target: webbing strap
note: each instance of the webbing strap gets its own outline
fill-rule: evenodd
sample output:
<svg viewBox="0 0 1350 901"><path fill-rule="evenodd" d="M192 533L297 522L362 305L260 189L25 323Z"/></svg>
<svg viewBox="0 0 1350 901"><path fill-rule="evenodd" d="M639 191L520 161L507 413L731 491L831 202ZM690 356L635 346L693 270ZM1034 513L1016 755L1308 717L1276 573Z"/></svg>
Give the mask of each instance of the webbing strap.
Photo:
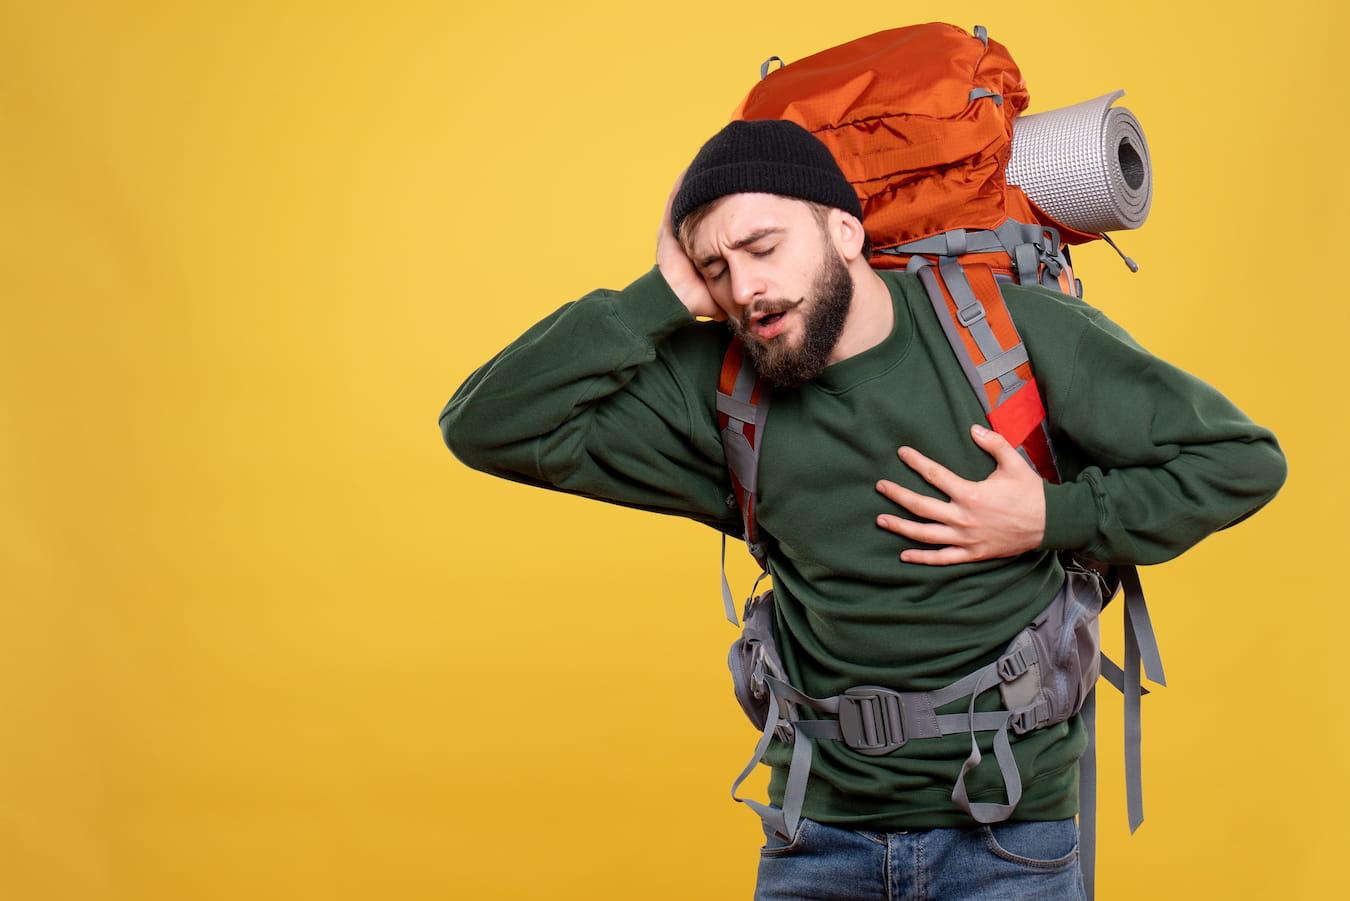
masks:
<svg viewBox="0 0 1350 901"><path fill-rule="evenodd" d="M1106 655L1103 652L1100 656L1100 676L1105 679L1123 695L1125 691L1125 675L1123 669ZM1141 694L1146 695L1150 690L1146 687L1141 687Z"/></svg>
<svg viewBox="0 0 1350 901"><path fill-rule="evenodd" d="M958 332L956 323L949 311L935 272L925 259L924 264L917 268L917 272L948 340L969 382L972 386L983 409L988 413L990 405L974 363L965 351L963 341ZM923 259L921 256L911 259Z"/></svg>
<svg viewBox="0 0 1350 901"><path fill-rule="evenodd" d="M955 681L943 687L928 693L934 710L960 698L965 697L975 691L976 686L992 671L996 671L997 661L978 669Z"/></svg>
<svg viewBox="0 0 1350 901"><path fill-rule="evenodd" d="M1062 268L1069 265L1061 248L1058 229L1008 218L993 230L984 229L976 230L954 229L935 235L905 243L882 251L894 254L930 254L944 256L959 256L969 253L1003 252L1010 256L1019 284L1039 284L1037 275L1040 262L1044 262L1049 276L1057 278Z"/></svg>
<svg viewBox="0 0 1350 901"><path fill-rule="evenodd" d="M735 607L725 569L726 545L726 532L721 534L721 590L726 617L734 625L739 625L735 611Z"/></svg>
<svg viewBox="0 0 1350 901"><path fill-rule="evenodd" d="M739 495L744 537L749 551L766 574L769 567L766 548L758 533L755 512L759 458L768 408L769 392L766 384L759 384L758 402L750 403L760 379L737 340L733 339L723 359L723 372L716 396L716 410L727 417L726 425L720 430L723 448L733 482L733 492L728 499L728 505L734 505ZM720 571L720 587L726 618L734 625L738 624L735 607L725 569L726 536L723 532ZM722 389L730 375L731 367L736 367L730 395ZM754 439L752 444L746 432L752 426Z"/></svg>
<svg viewBox="0 0 1350 901"><path fill-rule="evenodd" d="M758 448L762 435L760 426L765 414L764 397L758 405L750 405L749 400L755 379L754 369L744 362L737 375L733 395L729 396L719 393L718 410L731 416L731 421L723 431L725 450L728 464L744 492L753 495L757 489L757 470ZM755 443L752 447L744 431L746 424L755 424ZM752 415L742 416L723 408L723 404L730 402L741 411ZM748 528L745 536L751 537Z"/></svg>
<svg viewBox="0 0 1350 901"><path fill-rule="evenodd" d="M778 60L780 64L780 68L783 68L786 64L780 57L773 55L768 58L761 64L760 71L760 76L761 80L767 77L770 63L774 60Z"/></svg>
<svg viewBox="0 0 1350 901"><path fill-rule="evenodd" d="M839 719L784 719L780 712L798 703L821 713L838 715L841 704L855 700L844 695L815 698L764 671L762 666L756 673L769 689L768 710L763 730L750 759L730 787L732 798L751 807L765 823L786 840L790 841L798 825L811 766L812 752L811 742L817 739L844 740ZM967 713L938 715L931 718L937 729L917 729L914 739L970 731L974 753L974 764L968 760L953 796L964 798L964 772L980 760L974 732L998 730L995 740L995 751L1013 806L1021 792L1020 778L1008 742L1007 731L1014 712L1004 710L974 712L975 696L1000 682L997 660L933 693L913 693L929 709L971 693L971 705ZM780 725L790 730L793 750L781 807L737 796L737 789L759 762ZM972 807L983 815L999 805L976 804L969 806L962 806L975 817Z"/></svg>
<svg viewBox="0 0 1350 901"><path fill-rule="evenodd" d="M987 363L997 361L1005 352L995 334L987 317L984 304L974 291L961 264L952 258L942 258L939 263L939 269L946 286L957 307L957 320L969 332ZM996 377L1000 386L1000 401L995 401L994 406L1022 385L1024 381L1015 373L1014 367L1001 371ZM976 377L980 380L974 387L982 397L985 393L983 388L985 380L977 366ZM966 346L962 342L959 353L968 356ZM943 311L950 319L950 313L944 302ZM1016 350L1021 344L1009 349Z"/></svg>
<svg viewBox="0 0 1350 901"><path fill-rule="evenodd" d="M983 97L992 97L996 105L1001 106L1003 101L1002 95L982 87L972 88L967 99L972 102Z"/></svg>
<svg viewBox="0 0 1350 901"><path fill-rule="evenodd" d="M1037 284L1038 255L1034 246L1030 244L1024 243L1013 248L1012 256L1014 261L1019 283L1024 285L1029 284Z"/></svg>
<svg viewBox="0 0 1350 901"><path fill-rule="evenodd" d="M754 406L736 397L719 392L717 396L716 407L719 411L726 413L733 418L748 423L754 423L757 418Z"/></svg>
<svg viewBox="0 0 1350 901"><path fill-rule="evenodd" d="M1001 352L996 356L977 366L977 371L982 382L987 382L997 378L1001 379L1004 375L1014 371L1017 367L1030 361L1024 344L1019 344L1009 349Z"/></svg>
<svg viewBox="0 0 1350 901"><path fill-rule="evenodd" d="M990 823L1007 819L1020 800L1022 793L1022 785L1015 758L1011 750L1008 734L1008 729L1014 715L1011 711L1004 713L1002 724L995 735L993 745L995 755L1007 794L1007 803L981 802L970 802L964 780L967 772L979 764L982 758L976 736L974 704L977 696L986 688L993 687L997 682L998 677L995 671L978 681L972 692L968 714L971 748L970 755L963 763L951 795L953 801L980 823Z"/></svg>
<svg viewBox="0 0 1350 901"><path fill-rule="evenodd" d="M973 721L975 731L987 731L999 729L1014 711L996 710L973 713L961 713L934 715L927 721L915 716L906 719L913 730L905 733L905 739L934 737L969 731ZM990 683L980 688L981 692L996 685L999 681L996 662L987 665L939 690L926 693L901 693L900 706L928 711L972 693L982 679ZM766 674L764 679L776 697L808 707L820 713L839 716L841 704L856 702L857 698L844 694L819 699L806 694L785 681ZM796 720L791 724L793 728L806 724L813 737L840 740L845 738L837 719Z"/></svg>
<svg viewBox="0 0 1350 901"><path fill-rule="evenodd" d="M968 330L985 359L990 360L999 356L1003 350L991 327L982 301L976 296L967 279L962 265L950 256L939 260L939 270L957 308L957 321ZM1006 393L1020 381L1014 374L1010 380L1000 379L1000 383Z"/></svg>
<svg viewBox="0 0 1350 901"><path fill-rule="evenodd" d="M731 793L733 800L747 804L758 813L761 818L787 840L791 840L796 824L794 816L791 830L788 828L784 810L747 798L738 798L735 791L760 761L781 720L779 704L775 693L771 691L765 729L756 746L751 758L733 783ZM796 752L794 747L794 764L796 759Z"/></svg>
<svg viewBox="0 0 1350 901"><path fill-rule="evenodd" d="M1044 262L1048 273L1056 278L1067 262L1062 253L1058 229L1053 227L1022 223L1010 218L1002 223L994 230L1003 248L1011 258L1020 284L1038 284L1037 274L1039 263Z"/></svg>
<svg viewBox="0 0 1350 901"><path fill-rule="evenodd" d="M982 253L1006 250L1004 244L996 232L988 230L951 229L940 234L908 242L892 249L893 252L917 254L922 253L946 256L957 256L967 253Z"/></svg>
<svg viewBox="0 0 1350 901"><path fill-rule="evenodd" d="M1144 819L1142 798L1140 701L1142 686L1140 676L1141 662L1145 676L1159 684L1166 685L1159 650L1135 566L1121 567L1121 581L1124 592L1125 647L1124 670L1124 730L1127 807L1130 832L1134 832Z"/></svg>
<svg viewBox="0 0 1350 901"><path fill-rule="evenodd" d="M998 304L1003 313L1007 312L996 279L978 279L987 301L976 294L961 265L953 259L940 258L937 273L923 256L910 258L910 268L918 274L945 335L968 381L994 429L1004 436L1030 466L1051 482L1058 482L1058 469L1049 437L1049 426L1034 378L1024 381L1016 372L1016 367L1028 362L1025 345L1008 315L1016 343L1005 351L994 336L987 320L987 304ZM977 365L960 330L967 329L986 363ZM998 400L991 404L984 385L996 378L999 384ZM949 306L944 284L959 312L954 316Z"/></svg>
<svg viewBox="0 0 1350 901"><path fill-rule="evenodd" d="M1096 690L1095 686L1088 692L1080 712L1087 735L1087 746L1079 762L1079 830L1080 866L1088 901L1094 898L1096 829Z"/></svg>

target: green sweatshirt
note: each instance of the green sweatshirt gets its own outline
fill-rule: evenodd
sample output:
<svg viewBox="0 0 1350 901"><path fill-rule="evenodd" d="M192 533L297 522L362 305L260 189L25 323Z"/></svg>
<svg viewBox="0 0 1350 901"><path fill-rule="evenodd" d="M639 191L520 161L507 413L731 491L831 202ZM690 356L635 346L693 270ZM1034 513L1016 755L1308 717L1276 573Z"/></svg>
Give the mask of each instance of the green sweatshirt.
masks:
<svg viewBox="0 0 1350 901"><path fill-rule="evenodd" d="M1045 287L1001 285L1028 350L1046 405L1064 483L1045 483L1046 526L1041 549L1014 557L943 566L901 562L905 547L926 547L876 525L877 513L912 516L874 489L883 478L941 500L946 498L898 458L896 448L907 443L966 479L983 480L996 465L971 439L969 425L988 422L946 339L917 276L897 270L876 270L892 292L894 328L880 344L834 364L801 388L773 392L761 451L757 516L768 548L781 657L791 683L814 697L828 697L860 683L908 691L932 691L995 659L1054 595L1064 575L1056 550L1069 548L1101 561L1153 564L1176 556L1212 532L1244 520L1273 497L1286 478L1286 462L1276 439L1208 384L1149 353L1098 309ZM446 446L467 466L499 477L648 511L688 517L739 539L744 535L715 418L716 385L731 332L725 323L694 319L655 266L621 290L597 289L558 308L473 372L445 405L438 419ZM975 824L949 797L970 739L959 734L910 742L885 756L863 756L837 741L817 740L802 816L848 828L880 831ZM1024 789L1016 819L1059 819L1077 813L1077 763L1087 736L1078 717L1013 738ZM1006 801L991 749L992 732L978 733L985 760L966 778L972 801ZM792 747L774 738L762 760L772 767L769 798L780 806ZM997 690L982 693L977 710L998 708ZM960 700L938 712L961 712L969 702Z"/></svg>

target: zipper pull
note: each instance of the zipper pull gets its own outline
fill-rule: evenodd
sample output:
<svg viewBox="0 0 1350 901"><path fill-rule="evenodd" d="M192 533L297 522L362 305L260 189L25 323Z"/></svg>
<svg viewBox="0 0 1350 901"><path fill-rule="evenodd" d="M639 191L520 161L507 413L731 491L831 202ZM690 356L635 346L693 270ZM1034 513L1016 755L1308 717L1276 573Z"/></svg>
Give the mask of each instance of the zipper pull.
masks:
<svg viewBox="0 0 1350 901"><path fill-rule="evenodd" d="M1107 234L1103 232L1098 235L1105 240L1121 257L1132 272L1137 272L1139 268L1136 262L1121 251Z"/></svg>

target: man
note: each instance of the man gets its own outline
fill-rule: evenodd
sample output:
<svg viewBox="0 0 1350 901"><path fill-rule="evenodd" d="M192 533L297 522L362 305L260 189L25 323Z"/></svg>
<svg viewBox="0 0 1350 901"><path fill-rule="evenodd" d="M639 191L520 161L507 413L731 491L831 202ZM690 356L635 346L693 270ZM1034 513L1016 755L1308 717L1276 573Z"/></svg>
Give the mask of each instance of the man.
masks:
<svg viewBox="0 0 1350 901"><path fill-rule="evenodd" d="M760 458L757 518L769 542L780 650L790 683L816 698L827 697L859 683L928 692L991 662L1049 601L1064 580L1060 549L1108 562L1157 564L1250 515L1273 497L1285 479L1285 461L1276 439L1210 386L1152 355L1097 309L1042 287L1002 286L1046 400L1064 482L1048 484L990 429L915 275L872 268L858 200L823 143L791 121L733 121L707 142L674 185L658 230L656 266L621 290L599 289L560 307L470 374L439 416L445 443L465 465L503 478L702 522L738 538L743 531L717 426L714 390L732 332L775 389ZM910 742L886 755L864 756L837 741L816 741L799 827L788 840L765 829L756 898L1075 897L1083 891L1077 860L1077 761L1087 742L1079 717L1018 736L1013 746L1024 787L1011 821L982 827L952 801L952 784L970 748L965 734ZM781 806L792 747L776 740L767 749L771 802ZM998 770L979 766L966 777L971 800L1003 800ZM976 710L998 705L988 691Z"/></svg>

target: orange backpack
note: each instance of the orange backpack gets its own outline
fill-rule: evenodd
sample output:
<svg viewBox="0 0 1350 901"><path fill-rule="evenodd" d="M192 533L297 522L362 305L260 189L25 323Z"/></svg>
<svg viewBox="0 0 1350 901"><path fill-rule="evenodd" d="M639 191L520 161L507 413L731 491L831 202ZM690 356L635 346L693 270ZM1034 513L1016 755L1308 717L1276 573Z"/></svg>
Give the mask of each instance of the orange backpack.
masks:
<svg viewBox="0 0 1350 901"><path fill-rule="evenodd" d="M1007 50L976 25L971 35L956 26L936 22L879 31L769 71L772 56L760 66L760 79L733 112L732 119L788 119L804 127L827 146L861 200L874 268L916 271L950 343L992 424L1047 481L1060 481L1043 400L1022 341L1003 299L998 283L1035 284L1081 298L1067 246L1107 236L1077 230L1055 220L1006 177L1015 119L1029 104L1028 88ZM750 763L733 785L731 794L782 828L795 822L806 775L790 776L785 811L735 796L736 789L762 755L773 735L786 742L807 728L792 714L791 699L804 697L787 683L775 650L771 590L756 596L753 587L744 609L745 623L728 659L742 707L763 734ZM770 400L769 384L755 373L739 339L734 336L727 350L717 390L718 421L731 474L733 501L740 509L748 548L767 576L769 557L756 525L758 455ZM1107 601L1124 587L1126 652L1123 669L1100 654L1100 674L1125 694L1126 776L1130 830L1143 822L1139 736L1140 670L1164 684L1162 665L1134 566L1104 566L1064 553L1066 572L1090 570L1102 577ZM1080 766L1082 856L1085 885L1092 894L1095 829L1095 698L1090 690L1080 708L1091 740ZM867 739L847 742L865 754L905 742L898 723L878 713ZM807 724L815 738L839 738L858 729L855 698L842 696L837 727ZM1011 802L976 818L1006 818L1017 803L1012 790L1020 788L1014 769L1005 775ZM738 625L725 570L725 538L723 534L721 591L728 619ZM891 744L870 745L874 731L884 737L890 729ZM953 799L965 800L960 779ZM980 761L975 749L967 767ZM799 756L809 764L809 747Z"/></svg>

